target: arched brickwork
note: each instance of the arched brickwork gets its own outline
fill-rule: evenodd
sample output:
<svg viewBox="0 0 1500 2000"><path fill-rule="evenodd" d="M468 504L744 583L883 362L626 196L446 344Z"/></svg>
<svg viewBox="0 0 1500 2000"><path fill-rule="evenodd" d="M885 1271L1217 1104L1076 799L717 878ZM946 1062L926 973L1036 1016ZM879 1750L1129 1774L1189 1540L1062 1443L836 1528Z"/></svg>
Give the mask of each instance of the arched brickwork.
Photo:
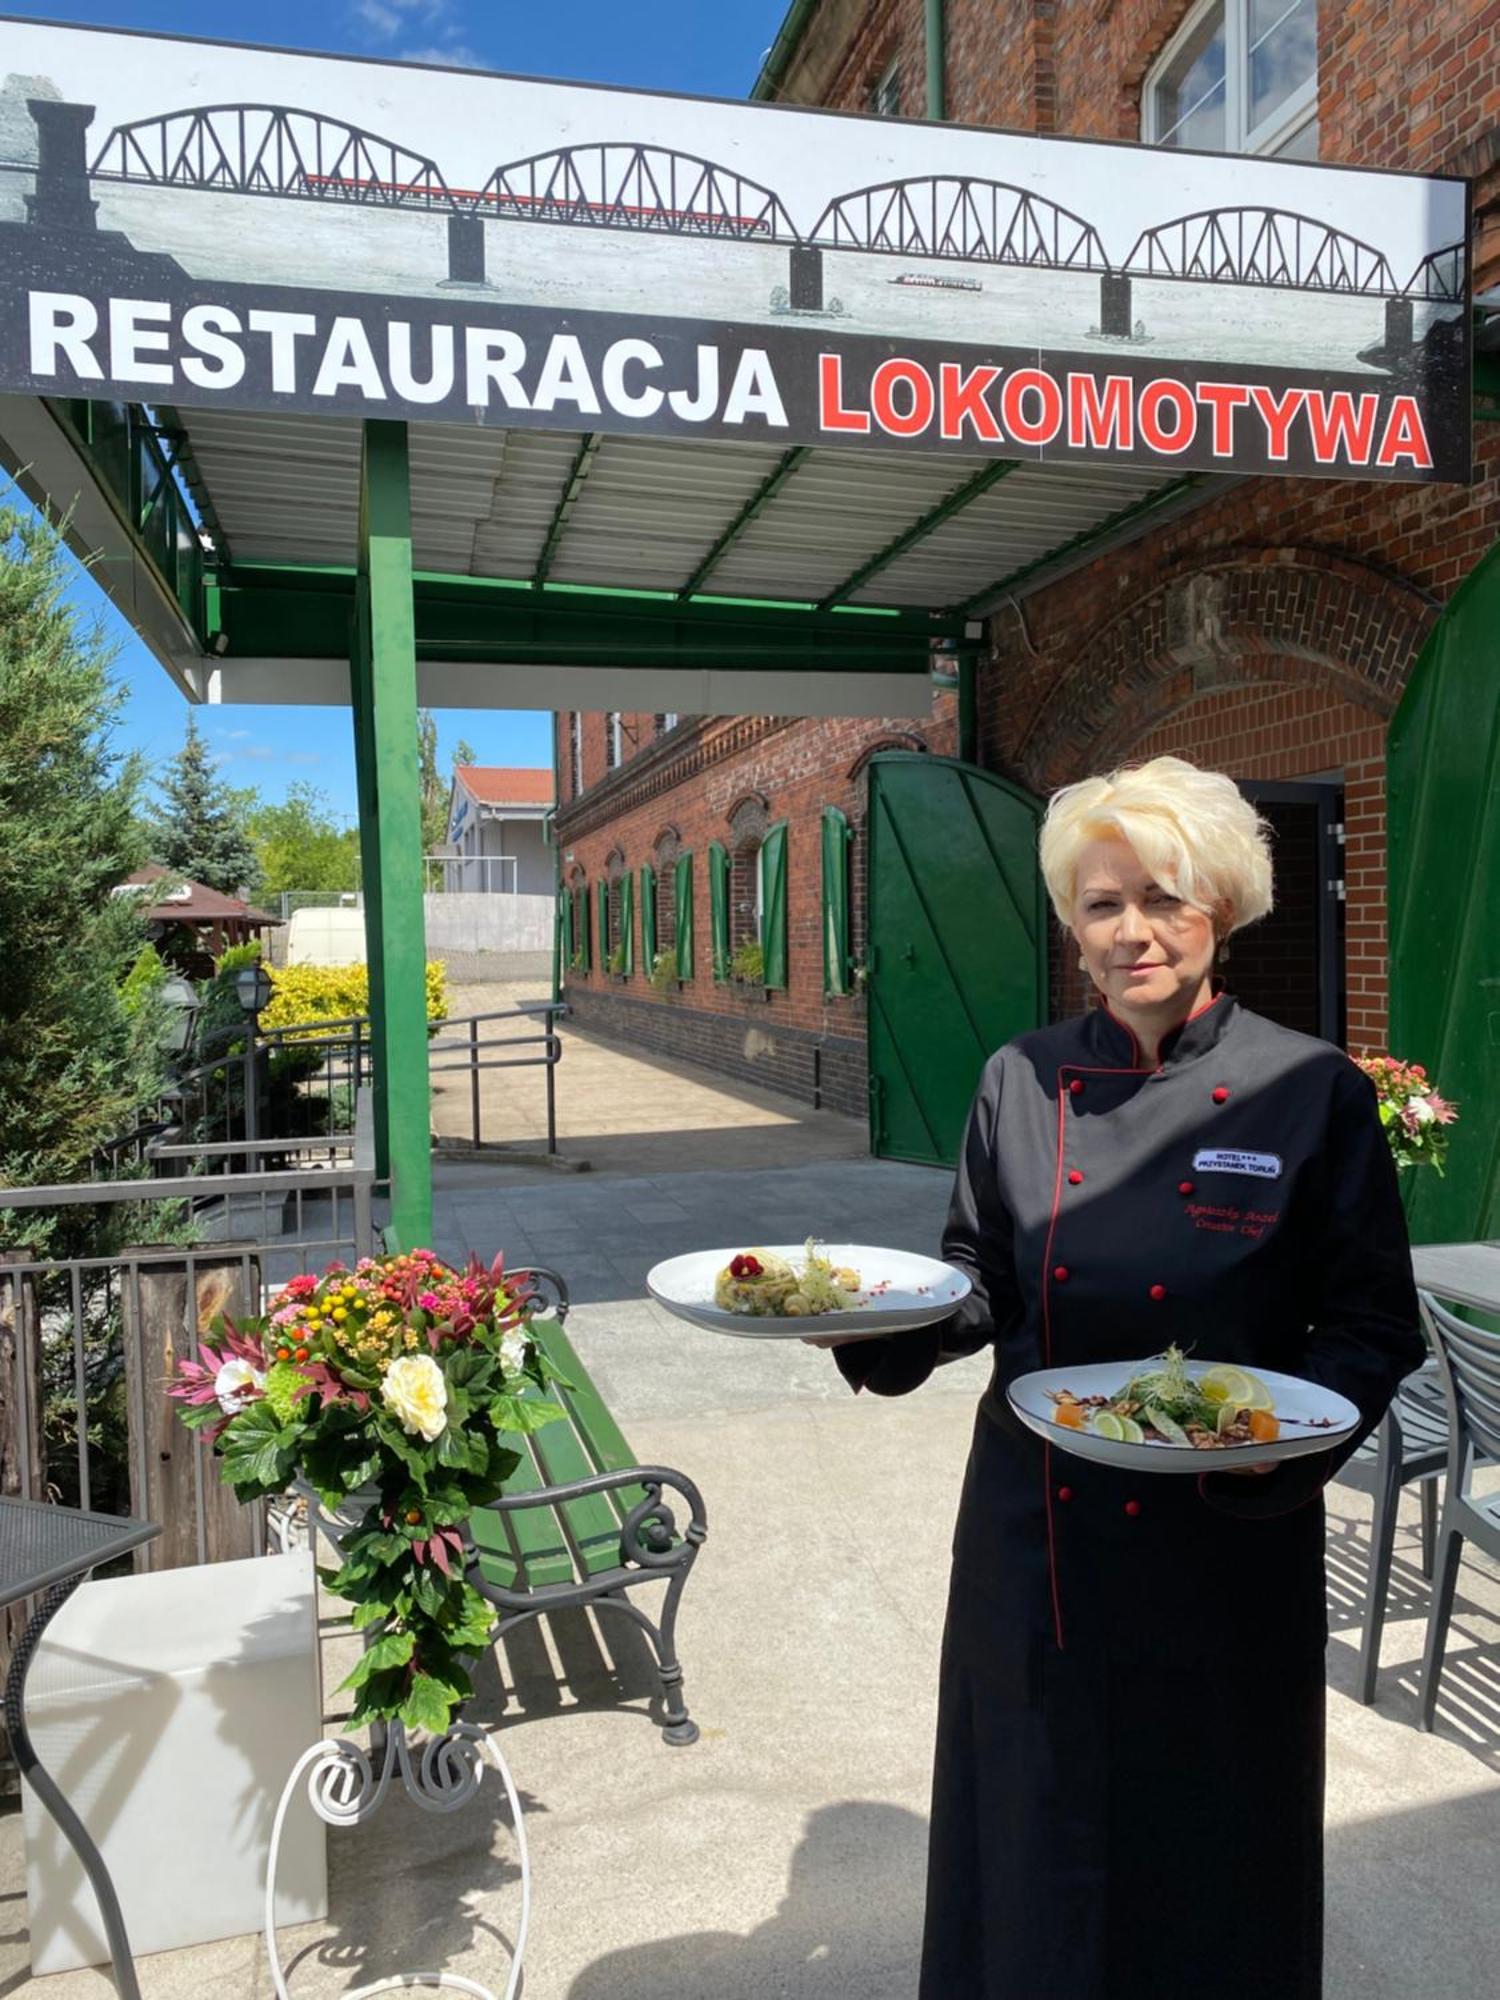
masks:
<svg viewBox="0 0 1500 2000"><path fill-rule="evenodd" d="M1231 552L1165 579L1089 633L1039 705L1017 753L1027 783L1044 793L1100 767L1185 703L1211 690L1270 679L1324 687L1384 720L1391 715L1438 607L1426 594L1373 568L1315 550L1283 549Z"/></svg>

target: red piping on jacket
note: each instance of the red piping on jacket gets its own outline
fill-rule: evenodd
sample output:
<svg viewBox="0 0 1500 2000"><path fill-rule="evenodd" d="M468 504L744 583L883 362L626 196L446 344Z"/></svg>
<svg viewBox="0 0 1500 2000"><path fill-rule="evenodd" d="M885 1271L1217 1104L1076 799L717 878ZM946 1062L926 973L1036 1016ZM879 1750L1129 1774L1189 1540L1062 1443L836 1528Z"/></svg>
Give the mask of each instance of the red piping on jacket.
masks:
<svg viewBox="0 0 1500 2000"><path fill-rule="evenodd" d="M1116 1015L1106 1001L1102 1009L1116 1025L1131 1038L1135 1067L1145 1068L1140 1062L1142 1050L1139 1040L1129 1024ZM1179 1033L1186 1025L1211 1009L1225 996L1223 989L1191 1012L1173 1033ZM1158 1073L1163 1065L1159 1061L1152 1073Z"/></svg>

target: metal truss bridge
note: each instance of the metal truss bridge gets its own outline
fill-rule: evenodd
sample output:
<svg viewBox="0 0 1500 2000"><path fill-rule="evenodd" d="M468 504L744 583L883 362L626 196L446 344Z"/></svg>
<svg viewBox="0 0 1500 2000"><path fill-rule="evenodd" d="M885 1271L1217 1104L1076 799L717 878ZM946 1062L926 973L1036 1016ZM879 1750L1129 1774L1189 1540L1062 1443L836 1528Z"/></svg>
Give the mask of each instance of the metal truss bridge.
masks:
<svg viewBox="0 0 1500 2000"><path fill-rule="evenodd" d="M339 119L303 109L237 103L180 110L114 127L87 171L92 180L446 214L449 219L451 275L462 281L483 280L482 223L501 220L709 237L785 246L792 252L792 304L821 309L823 252L849 252L1095 274L1115 293L1104 309L1126 331L1130 279L1168 279L1448 304L1461 303L1466 268L1462 244L1435 252L1402 284L1376 248L1311 216L1265 207L1228 207L1176 217L1141 232L1123 264L1112 261L1098 231L1087 219L1022 187L976 177L936 176L891 180L850 191L831 200L805 236L776 192L720 164L663 147L620 140L564 147L499 166L478 189L452 185L432 158Z"/></svg>

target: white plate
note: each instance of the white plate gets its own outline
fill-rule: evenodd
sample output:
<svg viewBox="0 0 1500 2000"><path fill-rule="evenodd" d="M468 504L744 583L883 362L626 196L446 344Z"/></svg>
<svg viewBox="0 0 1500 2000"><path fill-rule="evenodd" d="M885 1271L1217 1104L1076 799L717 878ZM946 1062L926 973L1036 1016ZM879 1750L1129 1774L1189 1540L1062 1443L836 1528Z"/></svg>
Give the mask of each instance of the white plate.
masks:
<svg viewBox="0 0 1500 2000"><path fill-rule="evenodd" d="M1284 1427L1276 1442L1228 1446L1210 1451L1161 1443L1136 1444L1103 1438L1088 1430L1074 1430L1055 1423L1055 1403L1047 1391L1068 1390L1078 1397L1121 1392L1133 1377L1161 1359L1154 1355L1138 1361L1055 1367L1021 1376L1009 1385L1007 1399L1020 1420L1048 1443L1072 1455L1132 1471L1184 1474L1226 1469L1248 1463L1272 1463L1328 1450L1350 1436L1361 1422L1359 1410L1343 1396L1300 1378L1265 1369L1253 1370L1273 1397L1274 1412ZM1208 1360L1188 1364L1188 1373L1196 1380L1216 1364ZM1298 1428L1298 1422L1327 1427Z"/></svg>
<svg viewBox="0 0 1500 2000"><path fill-rule="evenodd" d="M948 1264L914 1253L846 1243L819 1243L819 1249L835 1267L848 1266L859 1273L864 1303L853 1309L804 1318L756 1317L724 1311L713 1302L716 1275L738 1254L763 1248L802 1269L806 1244L763 1245L743 1243L733 1248L690 1253L658 1263L646 1277L650 1295L676 1316L707 1330L753 1339L799 1339L809 1336L877 1337L939 1321L949 1316L971 1289L968 1278Z"/></svg>

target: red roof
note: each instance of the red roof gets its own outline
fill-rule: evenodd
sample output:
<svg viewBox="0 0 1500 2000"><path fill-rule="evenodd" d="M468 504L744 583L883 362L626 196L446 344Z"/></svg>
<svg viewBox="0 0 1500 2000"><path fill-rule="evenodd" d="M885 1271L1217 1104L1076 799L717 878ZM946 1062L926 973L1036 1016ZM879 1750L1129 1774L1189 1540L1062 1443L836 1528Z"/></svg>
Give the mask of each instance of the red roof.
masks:
<svg viewBox="0 0 1500 2000"><path fill-rule="evenodd" d="M458 766L455 771L456 778L477 802L492 805L550 805L554 802L553 775L549 769L511 767Z"/></svg>
<svg viewBox="0 0 1500 2000"><path fill-rule="evenodd" d="M142 910L147 921L190 923L235 920L254 926L279 924L282 920L243 901L187 879L158 863L148 863L126 878L119 888L147 887L158 881L169 880L183 892Z"/></svg>

